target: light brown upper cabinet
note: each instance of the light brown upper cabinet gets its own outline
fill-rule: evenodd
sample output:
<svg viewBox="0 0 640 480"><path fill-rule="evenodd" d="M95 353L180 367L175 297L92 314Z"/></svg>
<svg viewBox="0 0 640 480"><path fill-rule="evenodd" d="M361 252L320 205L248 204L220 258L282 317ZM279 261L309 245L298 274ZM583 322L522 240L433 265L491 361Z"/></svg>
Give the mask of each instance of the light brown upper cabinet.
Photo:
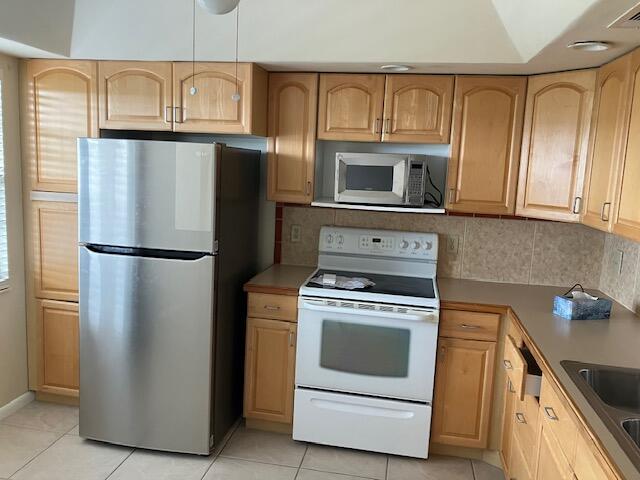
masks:
<svg viewBox="0 0 640 480"><path fill-rule="evenodd" d="M451 120L454 77L445 75L387 75L386 80L382 134L382 141L389 142L418 143L449 143Z"/></svg>
<svg viewBox="0 0 640 480"><path fill-rule="evenodd" d="M456 81L451 144L451 156L448 173L446 206L449 210L473 213L498 214L513 214L515 210L516 189L527 81L527 77L491 76L459 76Z"/></svg>
<svg viewBox="0 0 640 480"><path fill-rule="evenodd" d="M325 140L381 141L385 80L385 75L347 74L320 74L318 118L318 138Z"/></svg>
<svg viewBox="0 0 640 480"><path fill-rule="evenodd" d="M129 62L101 61L98 65L98 86L100 102L99 128L111 129L172 130L172 97L173 93L172 84L172 62Z"/></svg>
<svg viewBox="0 0 640 480"><path fill-rule="evenodd" d="M268 127L268 200L291 203L311 203L313 196L313 188L315 157L316 121L318 82L318 75L314 73L277 73L269 75Z"/></svg>
<svg viewBox="0 0 640 480"><path fill-rule="evenodd" d="M626 124L629 110L628 93L631 56L627 55L599 68L598 75L590 144L590 151L585 184L585 207L582 213L582 223L604 231L610 231L613 215L612 206L617 175L623 154L626 135Z"/></svg>
<svg viewBox="0 0 640 480"><path fill-rule="evenodd" d="M33 246L34 294L38 298L73 301L78 301L78 277L77 204L62 202L47 202L35 201L33 205L32 236Z"/></svg>
<svg viewBox="0 0 640 480"><path fill-rule="evenodd" d="M636 241L640 241L640 50L636 50L631 57L631 96L630 101L631 109L627 137L626 149L618 183L618 188L615 202L613 232Z"/></svg>
<svg viewBox="0 0 640 480"><path fill-rule="evenodd" d="M98 137L97 81L97 63L88 61L30 60L23 63L23 91L26 96L23 106L23 147L31 179L31 189L36 190L59 192L77 192L77 166L76 143L78 137Z"/></svg>
<svg viewBox="0 0 640 480"><path fill-rule="evenodd" d="M596 77L596 70L589 70L541 75L529 77L524 124L516 209L517 215L558 221L579 222L585 169L587 160L589 133Z"/></svg>
<svg viewBox="0 0 640 480"><path fill-rule="evenodd" d="M320 74L318 138L325 140L419 143L449 143L454 76L438 75Z"/></svg>
<svg viewBox="0 0 640 480"><path fill-rule="evenodd" d="M268 79L267 72L254 64L244 63L238 65L236 74L236 65L232 63L198 62L193 66L191 62L175 62L173 66L174 132L191 132L233 134L247 134L266 136L267 112L267 89ZM241 97L236 101L232 97L237 92ZM195 87L196 91L193 96L191 88Z"/></svg>

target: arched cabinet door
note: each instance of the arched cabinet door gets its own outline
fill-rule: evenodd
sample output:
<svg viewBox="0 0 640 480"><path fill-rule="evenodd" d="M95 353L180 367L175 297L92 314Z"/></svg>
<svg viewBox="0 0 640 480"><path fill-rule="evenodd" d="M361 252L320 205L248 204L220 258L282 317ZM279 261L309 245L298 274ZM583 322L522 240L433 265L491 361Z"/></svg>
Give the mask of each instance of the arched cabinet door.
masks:
<svg viewBox="0 0 640 480"><path fill-rule="evenodd" d="M586 70L533 76L529 77L519 174L516 215L559 221L580 222L580 211L583 205L583 187L596 76L596 70Z"/></svg>
<svg viewBox="0 0 640 480"><path fill-rule="evenodd" d="M99 120L100 128L109 129L172 130L172 62L130 62L100 61L98 67L100 110L100 116Z"/></svg>
<svg viewBox="0 0 640 480"><path fill-rule="evenodd" d="M513 214L515 210L516 189L527 79L523 77L459 76L455 89L450 162L449 166L446 205L448 210L472 213L499 214Z"/></svg>
<svg viewBox="0 0 640 480"><path fill-rule="evenodd" d="M382 140L386 142L421 143L449 143L452 108L454 77L449 75L386 75L386 81L384 111L384 123L382 129Z"/></svg>
<svg viewBox="0 0 640 480"><path fill-rule="evenodd" d="M316 121L318 82L318 75L314 73L276 73L269 76L268 158L268 199L279 202L309 204L313 199L313 188L315 157Z"/></svg>
<svg viewBox="0 0 640 480"><path fill-rule="evenodd" d="M631 56L627 55L601 67L598 72L589 154L585 184L585 206L582 212L582 223L601 230L610 231L613 215L614 193L618 170L624 155L624 151L629 108L628 93Z"/></svg>
<svg viewBox="0 0 640 480"><path fill-rule="evenodd" d="M174 105L173 128L175 132L185 132L266 135L266 101L268 77L266 72L254 64L242 63L237 66L232 63L200 62L193 65L189 62L176 62L173 66ZM239 93L239 99L234 99L235 93ZM195 94L191 93L195 86Z"/></svg>
<svg viewBox="0 0 640 480"><path fill-rule="evenodd" d="M325 140L366 141L381 141L385 80L385 75L337 74L320 74L318 117L318 138Z"/></svg>
<svg viewBox="0 0 640 480"><path fill-rule="evenodd" d="M89 61L31 60L24 63L23 71L24 93L26 98L23 104L23 144L33 190L77 193L77 154L76 145L78 137L97 137L99 132L97 113L97 63Z"/></svg>

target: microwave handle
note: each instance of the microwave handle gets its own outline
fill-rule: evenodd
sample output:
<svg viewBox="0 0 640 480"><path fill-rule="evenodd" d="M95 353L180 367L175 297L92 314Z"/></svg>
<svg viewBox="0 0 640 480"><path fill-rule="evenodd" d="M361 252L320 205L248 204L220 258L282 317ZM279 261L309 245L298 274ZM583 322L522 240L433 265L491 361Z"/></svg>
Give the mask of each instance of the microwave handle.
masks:
<svg viewBox="0 0 640 480"><path fill-rule="evenodd" d="M302 300L300 303L300 308L313 311L318 311L330 313L337 313L357 315L365 315L375 317L395 318L393 319L430 323L438 323L438 315L434 312L428 312L417 314L408 314L393 312L370 310L361 310L355 309L351 310L344 308L328 306L321 301L307 300Z"/></svg>

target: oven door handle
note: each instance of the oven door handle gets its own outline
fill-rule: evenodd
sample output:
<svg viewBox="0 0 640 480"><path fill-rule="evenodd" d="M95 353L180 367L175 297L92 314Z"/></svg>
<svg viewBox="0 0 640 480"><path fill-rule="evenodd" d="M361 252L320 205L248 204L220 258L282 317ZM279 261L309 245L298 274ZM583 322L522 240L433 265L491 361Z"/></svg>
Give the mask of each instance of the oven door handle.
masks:
<svg viewBox="0 0 640 480"><path fill-rule="evenodd" d="M336 313L358 315L376 317L392 318L402 320L430 323L438 323L438 316L437 312L427 312L419 314L410 314L373 310L361 309L363 310L328 306L321 302L317 302L312 300L303 300L300 305L300 309L332 313Z"/></svg>

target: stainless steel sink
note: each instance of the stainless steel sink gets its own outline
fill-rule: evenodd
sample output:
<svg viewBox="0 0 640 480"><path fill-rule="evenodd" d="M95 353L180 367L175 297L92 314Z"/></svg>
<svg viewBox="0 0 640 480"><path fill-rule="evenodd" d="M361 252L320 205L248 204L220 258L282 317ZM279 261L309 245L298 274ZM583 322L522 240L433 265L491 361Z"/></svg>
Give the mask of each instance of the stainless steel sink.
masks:
<svg viewBox="0 0 640 480"><path fill-rule="evenodd" d="M583 363L571 361L562 361L561 364L621 446L635 466L640 472L640 369L633 369Z"/></svg>

